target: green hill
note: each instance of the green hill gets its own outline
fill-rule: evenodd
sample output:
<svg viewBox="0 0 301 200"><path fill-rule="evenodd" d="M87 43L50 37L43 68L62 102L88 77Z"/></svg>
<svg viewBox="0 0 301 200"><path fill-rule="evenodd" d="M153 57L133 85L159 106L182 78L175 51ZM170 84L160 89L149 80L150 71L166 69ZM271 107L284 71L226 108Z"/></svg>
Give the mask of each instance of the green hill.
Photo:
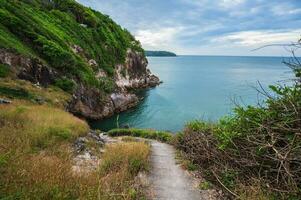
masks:
<svg viewBox="0 0 301 200"><path fill-rule="evenodd" d="M51 66L61 71L67 72L69 76L77 76L81 79L93 84L98 84L92 77L93 71L86 63L86 59L93 59L99 64L94 68L101 68L112 75L112 66L124 62L127 48L131 48L141 52L143 51L138 41L135 40L131 34L112 21L109 17L91 9L85 7L72 0L56 0L52 1L42 0L29 0L21 1L15 0L13 1L1 0L0 19L1 21L0 32L1 30L0 47L12 50L19 53L42 59ZM84 49L83 55L76 54L73 50L73 45L77 45ZM71 69L73 73L68 73Z"/></svg>
<svg viewBox="0 0 301 200"><path fill-rule="evenodd" d="M101 118L110 115L114 112L126 109L110 108L109 112L104 113L104 107L109 103L111 108L114 103L110 102L109 95L120 91L124 93L126 89L133 87L148 87L150 79L154 81L150 85L156 85L158 79L151 75L147 68L147 62L140 44L129 32L118 25L108 16L79 4L74 0L0 0L0 56L1 72L8 68L12 77L24 79L43 86L54 85L75 96L70 104L69 109L74 113L93 118ZM130 79L140 80L138 85L133 86ZM117 85L125 82L131 85ZM124 104L133 104L134 100L130 102ZM117 81L125 79L128 81Z"/></svg>
<svg viewBox="0 0 301 200"><path fill-rule="evenodd" d="M175 53L166 51L145 51L146 56L153 57L176 57L177 55Z"/></svg>

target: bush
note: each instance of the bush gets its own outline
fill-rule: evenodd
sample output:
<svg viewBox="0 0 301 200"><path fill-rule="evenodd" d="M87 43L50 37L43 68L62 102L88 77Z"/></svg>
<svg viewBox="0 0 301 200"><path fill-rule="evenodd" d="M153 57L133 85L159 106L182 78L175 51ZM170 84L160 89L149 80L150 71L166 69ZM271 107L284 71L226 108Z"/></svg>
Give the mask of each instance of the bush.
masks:
<svg viewBox="0 0 301 200"><path fill-rule="evenodd" d="M296 81L290 86L270 86L275 95L268 95L264 106L258 107L252 106L235 108L233 116L223 118L217 123L213 125L209 123L196 121L189 123L183 133L175 137L174 143L177 148L183 151L188 158L199 166L203 172L209 172L207 178L216 183L222 182L225 187L234 191L241 192L238 188L240 184L249 186L253 183L261 182L261 189L271 191L279 198L285 199L289 196L300 196L301 186L301 139L300 135L301 131L301 82L299 74L299 70L295 70L296 74Z"/></svg>
<svg viewBox="0 0 301 200"><path fill-rule="evenodd" d="M0 64L0 78L4 78L8 76L10 69L9 71L9 66L2 64Z"/></svg>
<svg viewBox="0 0 301 200"><path fill-rule="evenodd" d="M39 36L37 40L35 42L40 48L40 52L43 56L50 64L53 67L63 71L74 70L73 66L74 67L76 63L76 61L72 54L63 48L53 41L49 40L42 36Z"/></svg>
<svg viewBox="0 0 301 200"><path fill-rule="evenodd" d="M56 86L69 93L73 93L75 89L76 85L74 81L70 79L66 78L60 78L62 79L57 79L55 82L55 86Z"/></svg>

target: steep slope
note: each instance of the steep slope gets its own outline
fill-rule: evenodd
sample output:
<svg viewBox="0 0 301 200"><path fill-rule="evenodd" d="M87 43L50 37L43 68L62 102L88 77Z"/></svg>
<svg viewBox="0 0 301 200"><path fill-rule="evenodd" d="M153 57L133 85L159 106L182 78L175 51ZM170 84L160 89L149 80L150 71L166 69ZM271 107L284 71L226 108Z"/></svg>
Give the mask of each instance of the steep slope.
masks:
<svg viewBox="0 0 301 200"><path fill-rule="evenodd" d="M79 4L73 0L0 0L0 68L8 68L10 78L27 80L45 87L54 85L73 95L68 107L71 112L88 118L99 119L109 116L116 112L122 111L136 104L139 100L135 95L127 93L129 89L156 86L160 80L147 69L147 61L140 43L129 32L118 25L107 16Z"/></svg>

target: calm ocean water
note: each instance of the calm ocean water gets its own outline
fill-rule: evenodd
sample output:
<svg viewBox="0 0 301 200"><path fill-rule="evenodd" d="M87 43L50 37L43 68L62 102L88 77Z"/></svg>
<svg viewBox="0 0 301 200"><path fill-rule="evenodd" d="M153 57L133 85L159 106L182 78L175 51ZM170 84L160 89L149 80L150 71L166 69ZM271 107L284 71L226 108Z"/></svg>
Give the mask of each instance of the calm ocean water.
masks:
<svg viewBox="0 0 301 200"><path fill-rule="evenodd" d="M214 121L227 114L231 114L233 108L236 102L243 105L250 104L255 104L263 99L254 88L258 85L258 80L264 88L271 84L283 83L292 76L291 70L282 63L284 58L274 57L238 57L216 56L181 56L179 57L154 57L148 58L149 62L149 66L153 73L159 76L164 83L158 87L147 91L142 92L138 95L144 96L144 100L136 107L119 115L119 124L124 125L128 124L132 127L145 128L151 128L161 130L177 131L182 130L185 124L191 120L198 119ZM116 127L117 115L108 119L91 123L92 127L103 130L107 130Z"/></svg>

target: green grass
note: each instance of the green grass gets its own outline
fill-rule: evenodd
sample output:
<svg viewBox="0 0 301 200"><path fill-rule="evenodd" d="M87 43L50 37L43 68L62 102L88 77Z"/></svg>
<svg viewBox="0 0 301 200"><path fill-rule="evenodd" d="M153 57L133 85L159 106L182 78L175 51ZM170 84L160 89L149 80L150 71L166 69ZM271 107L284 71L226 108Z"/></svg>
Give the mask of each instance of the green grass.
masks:
<svg viewBox="0 0 301 200"><path fill-rule="evenodd" d="M158 140L164 142L169 142L172 138L172 134L168 132L151 130L143 129L137 129L132 128L128 129L114 129L109 131L108 134L109 135L113 137L120 136L128 136L145 138L149 139L153 139Z"/></svg>
<svg viewBox="0 0 301 200"><path fill-rule="evenodd" d="M0 81L0 97L8 98L12 100L21 100L21 99L25 100L29 100L34 103L42 103L38 101L40 100L39 99L43 100L44 104L48 104L57 107L64 108L67 104L67 102L71 100L71 95L67 93L56 87L42 88L38 87L27 81L10 79L11 78L5 78L1 80Z"/></svg>
<svg viewBox="0 0 301 200"><path fill-rule="evenodd" d="M16 88L4 87L0 86L0 94L1 96L5 96L10 98L25 99L29 100L34 98L34 96L30 93L24 89L22 88L18 88L14 89Z"/></svg>
<svg viewBox="0 0 301 200"><path fill-rule="evenodd" d="M9 66L1 64L0 65L0 78L4 78L8 76L10 71L9 68Z"/></svg>
<svg viewBox="0 0 301 200"><path fill-rule="evenodd" d="M115 86L108 81L100 81L95 78L95 75L99 69L105 70L109 76L111 81L113 80L114 68L117 64L124 64L127 50L130 48L143 54L144 52L140 44L129 32L118 25L109 17L91 9L83 6L73 0L59 0L48 2L38 1L34 0L30 1L12 1L0 0L0 48L7 49L29 57L36 57L62 73L67 77L71 79L78 80L87 85L96 87L107 92L113 91ZM80 46L83 50L78 53L74 53L72 49L74 45ZM93 59L99 64L94 67L89 66L87 60ZM56 83L64 89L71 90L69 86ZM84 23L87 27L80 25ZM56 81L61 83L61 80Z"/></svg>

